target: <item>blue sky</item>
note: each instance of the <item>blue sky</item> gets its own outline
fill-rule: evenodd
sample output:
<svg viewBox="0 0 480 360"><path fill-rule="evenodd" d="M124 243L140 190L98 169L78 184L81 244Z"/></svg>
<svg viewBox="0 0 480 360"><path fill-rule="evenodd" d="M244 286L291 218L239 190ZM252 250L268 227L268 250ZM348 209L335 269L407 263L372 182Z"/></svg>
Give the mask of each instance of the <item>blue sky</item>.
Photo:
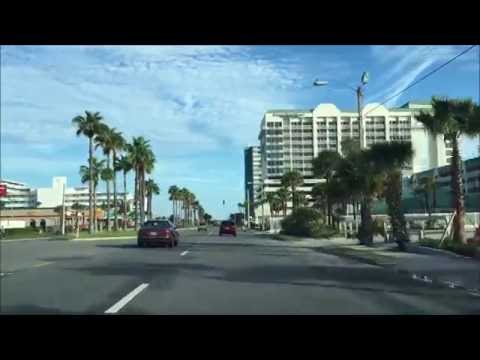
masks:
<svg viewBox="0 0 480 360"><path fill-rule="evenodd" d="M1 46L1 61L2 177L22 181L33 187L50 186L52 176L68 176L69 186L81 185L77 169L86 162L88 146L86 138L76 138L71 119L85 110L101 111L110 126L118 128L128 138L142 135L151 140L158 162L152 176L161 187L161 195L154 200L154 212L168 216L171 208L167 192L169 185L185 186L195 193L207 211L220 218L236 210L236 204L243 198L243 147L257 143L260 121L266 109L285 108L313 108L321 102L331 102L342 108L355 109L355 94L339 83L356 84L363 70L370 72L370 81L366 90L366 102L380 102L463 50L468 46L424 46L16 46ZM433 94L479 99L479 67L478 50L474 49L386 105L400 105L410 100L429 100ZM478 141L464 140L461 152L466 159L476 156ZM314 88L310 85L315 78L331 81L328 87Z"/></svg>

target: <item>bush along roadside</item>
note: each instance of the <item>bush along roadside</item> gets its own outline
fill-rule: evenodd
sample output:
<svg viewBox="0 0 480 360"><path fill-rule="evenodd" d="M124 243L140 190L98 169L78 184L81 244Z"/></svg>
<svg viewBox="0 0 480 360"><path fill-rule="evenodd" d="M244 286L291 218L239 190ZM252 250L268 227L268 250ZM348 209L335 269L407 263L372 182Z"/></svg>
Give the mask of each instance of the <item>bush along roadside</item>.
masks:
<svg viewBox="0 0 480 360"><path fill-rule="evenodd" d="M440 246L440 241L435 239L426 238L419 241L419 244L422 246L439 249L445 250L464 256L475 258L480 258L480 247L475 244L463 244L454 242L450 239L445 240Z"/></svg>
<svg viewBox="0 0 480 360"><path fill-rule="evenodd" d="M329 238L339 234L337 230L324 224L321 218L321 214L317 210L310 208L297 208L290 215L283 219L281 223L282 229L282 233L286 235L299 236L317 238Z"/></svg>

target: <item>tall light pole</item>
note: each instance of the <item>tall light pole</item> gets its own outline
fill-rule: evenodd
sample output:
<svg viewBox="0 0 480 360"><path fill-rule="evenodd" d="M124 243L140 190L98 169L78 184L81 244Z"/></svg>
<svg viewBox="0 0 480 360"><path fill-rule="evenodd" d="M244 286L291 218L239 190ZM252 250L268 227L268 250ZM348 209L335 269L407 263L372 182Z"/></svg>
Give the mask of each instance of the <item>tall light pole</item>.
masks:
<svg viewBox="0 0 480 360"><path fill-rule="evenodd" d="M360 147L365 148L364 134L363 117L363 104L364 90L363 92L364 86L368 83L369 77L368 72L363 72L360 84L355 88L345 84L341 83L341 84L354 91L355 91L357 100L358 122L360 142ZM327 86L329 81L323 81L316 79L313 84L315 86Z"/></svg>

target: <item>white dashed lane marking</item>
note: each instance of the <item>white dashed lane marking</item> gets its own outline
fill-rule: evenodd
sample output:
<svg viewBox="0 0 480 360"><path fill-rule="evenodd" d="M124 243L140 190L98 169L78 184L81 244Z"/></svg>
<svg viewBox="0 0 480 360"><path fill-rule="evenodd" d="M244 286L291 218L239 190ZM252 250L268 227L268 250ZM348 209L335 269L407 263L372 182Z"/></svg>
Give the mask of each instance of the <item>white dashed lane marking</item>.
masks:
<svg viewBox="0 0 480 360"><path fill-rule="evenodd" d="M145 289L150 284L146 283L143 283L136 288L120 300L107 310L106 309L105 314L112 314L116 313L132 300L132 299Z"/></svg>

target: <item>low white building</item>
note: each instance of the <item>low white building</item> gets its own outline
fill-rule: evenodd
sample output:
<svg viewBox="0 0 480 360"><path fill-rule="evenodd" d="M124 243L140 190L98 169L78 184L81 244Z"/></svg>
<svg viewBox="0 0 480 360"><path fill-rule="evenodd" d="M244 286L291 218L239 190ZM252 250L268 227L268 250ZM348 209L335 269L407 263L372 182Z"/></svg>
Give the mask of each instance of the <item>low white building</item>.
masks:
<svg viewBox="0 0 480 360"><path fill-rule="evenodd" d="M65 206L69 207L76 203L81 205L88 206L89 202L89 195L88 186L72 187L71 188L67 187L67 177L54 177L52 181L52 187L46 188L39 188L36 190L38 205L39 208L53 208L62 205L63 196L65 193ZM107 192L96 192L96 202L98 206L107 201ZM123 200L125 193L117 191L117 200ZM133 197L127 192L127 202L133 201ZM111 197L110 199L113 203L113 191L111 191Z"/></svg>
<svg viewBox="0 0 480 360"><path fill-rule="evenodd" d="M0 185L4 185L6 187L7 195L4 197L0 197L0 202L2 203L2 207L6 209L17 209L32 208L36 207L36 195L35 191L29 187L24 183L16 181L9 180L0 180Z"/></svg>

